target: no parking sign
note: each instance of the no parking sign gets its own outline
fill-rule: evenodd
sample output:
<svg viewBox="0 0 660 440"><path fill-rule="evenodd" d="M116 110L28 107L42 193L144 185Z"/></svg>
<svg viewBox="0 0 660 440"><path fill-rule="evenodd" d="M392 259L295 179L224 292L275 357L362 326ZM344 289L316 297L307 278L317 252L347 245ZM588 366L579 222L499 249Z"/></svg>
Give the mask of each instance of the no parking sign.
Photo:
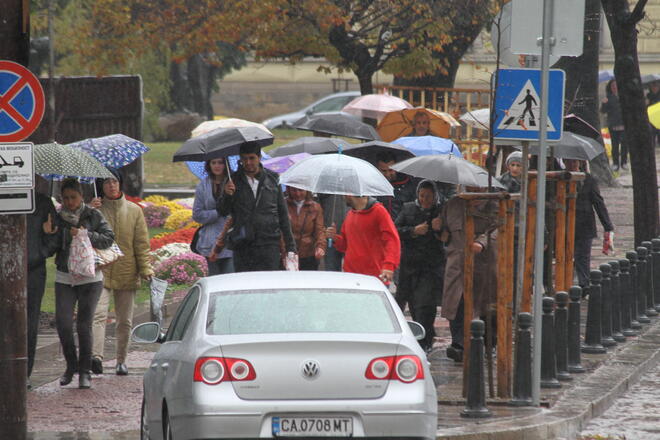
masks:
<svg viewBox="0 0 660 440"><path fill-rule="evenodd" d="M11 61L1 60L0 65L0 142L17 142L23 140L35 131L42 119L45 107L44 93L37 77L31 72L20 64Z"/></svg>

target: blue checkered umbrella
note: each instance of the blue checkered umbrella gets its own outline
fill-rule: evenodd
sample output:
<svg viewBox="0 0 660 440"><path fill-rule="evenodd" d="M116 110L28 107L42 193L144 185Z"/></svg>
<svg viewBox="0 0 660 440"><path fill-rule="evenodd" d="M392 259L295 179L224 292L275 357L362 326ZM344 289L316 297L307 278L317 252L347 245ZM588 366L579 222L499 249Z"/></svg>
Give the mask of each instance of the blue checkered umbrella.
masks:
<svg viewBox="0 0 660 440"><path fill-rule="evenodd" d="M134 161L149 150L148 146L137 140L121 134L115 134L96 138L90 138L67 145L87 152L107 167L118 169Z"/></svg>

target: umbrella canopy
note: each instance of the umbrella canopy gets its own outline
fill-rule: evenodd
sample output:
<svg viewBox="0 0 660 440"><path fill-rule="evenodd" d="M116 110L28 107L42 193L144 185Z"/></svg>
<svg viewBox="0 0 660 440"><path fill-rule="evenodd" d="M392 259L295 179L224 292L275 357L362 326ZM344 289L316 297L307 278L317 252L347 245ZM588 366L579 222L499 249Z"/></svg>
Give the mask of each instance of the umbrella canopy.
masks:
<svg viewBox="0 0 660 440"><path fill-rule="evenodd" d="M402 173L417 177L446 183L485 188L488 187L488 172L484 169L468 161L453 155L434 155L430 156L415 157L393 165L391 168ZM494 177L491 182L492 186L498 188L504 188Z"/></svg>
<svg viewBox="0 0 660 440"><path fill-rule="evenodd" d="M553 157L567 159L591 160L600 154L604 153L604 147L597 141L588 137L579 135L571 132L565 131L559 141L555 143L549 144L547 150L548 156L552 155ZM538 155L539 151L539 144L532 144L530 147L530 154Z"/></svg>
<svg viewBox="0 0 660 440"><path fill-rule="evenodd" d="M359 144L352 144L346 147L343 151L343 153L349 156L356 157L367 161L371 163L375 163L379 155L385 152L393 154L396 162L397 162L416 156L405 147L401 145L380 141L370 141Z"/></svg>
<svg viewBox="0 0 660 440"><path fill-rule="evenodd" d="M309 157L295 164L280 176L280 183L286 185L317 193L362 196L393 196L393 187L378 169L366 161L341 154L328 154Z"/></svg>
<svg viewBox="0 0 660 440"><path fill-rule="evenodd" d="M417 113L422 113L428 116L430 124L429 129L429 134L442 137L450 137L450 132L452 127L459 127L460 123L449 114L426 108L419 107L387 113L378 125L377 129L382 140L390 142L400 137L412 135L413 129L413 124L414 118Z"/></svg>
<svg viewBox="0 0 660 440"><path fill-rule="evenodd" d="M642 84L646 85L656 81L660 81L660 74L655 73L657 74L652 74L642 75L641 80Z"/></svg>
<svg viewBox="0 0 660 440"><path fill-rule="evenodd" d="M287 156L293 154L301 153L318 154L334 152L338 152L340 149L344 149L350 144L343 140L334 138L307 136L306 137L302 137L280 146L270 151L269 154L273 157Z"/></svg>
<svg viewBox="0 0 660 440"><path fill-rule="evenodd" d="M192 173L201 180L207 177L207 174L205 168L205 162L193 161L185 161L186 165L191 173ZM238 167L239 159L240 159L239 155L233 155L226 158L232 172L237 171ZM264 160L272 158L270 156L262 151L261 155L262 159L262 165L264 162Z"/></svg>
<svg viewBox="0 0 660 440"><path fill-rule="evenodd" d="M392 143L404 146L416 156L444 154L452 154L462 158L462 154L459 147L454 142L449 139L435 136L413 136L409 137L404 137L397 139Z"/></svg>
<svg viewBox="0 0 660 440"><path fill-rule="evenodd" d="M114 134L106 136L86 139L74 143L66 144L73 148L87 152L107 167L118 169L133 162L139 157L150 150L145 144L137 140L122 134Z"/></svg>
<svg viewBox="0 0 660 440"><path fill-rule="evenodd" d="M223 119L204 121L191 131L191 137L196 137L214 130L220 128L247 127L254 126L252 127L257 127L272 135L272 132L267 127L262 124L237 118L227 118Z"/></svg>
<svg viewBox="0 0 660 440"><path fill-rule="evenodd" d="M614 79L614 74L613 70L604 70L598 72L598 81L599 83L613 79Z"/></svg>
<svg viewBox="0 0 660 440"><path fill-rule="evenodd" d="M113 177L112 173L102 164L88 153L79 149L75 149L68 145L64 145L56 143L34 145L34 169L36 173L43 175L48 178L53 178L65 176L100 178L109 178Z"/></svg>
<svg viewBox="0 0 660 440"><path fill-rule="evenodd" d="M660 129L660 103L656 103L656 104L649 106L647 112L648 110L648 115L650 123L657 129Z"/></svg>
<svg viewBox="0 0 660 440"><path fill-rule="evenodd" d="M376 119L380 120L388 113L394 111L413 108L410 103L398 97L386 94L370 94L356 97L344 107L342 111L356 116Z"/></svg>
<svg viewBox="0 0 660 440"><path fill-rule="evenodd" d="M489 130L490 124L490 108L482 108L480 109L470 110L459 117L459 120L474 128L481 129Z"/></svg>
<svg viewBox="0 0 660 440"><path fill-rule="evenodd" d="M598 141L601 137L601 133L594 127L586 121L580 117L574 114L569 114L564 117L563 125L564 131L569 131L576 134L594 139Z"/></svg>
<svg viewBox="0 0 660 440"><path fill-rule="evenodd" d="M173 161L203 161L216 158L225 157L238 154L242 145L255 145L261 147L269 145L273 143L273 136L256 127L236 127L234 128L220 128L190 139L185 142L174 154Z"/></svg>
<svg viewBox="0 0 660 440"><path fill-rule="evenodd" d="M262 162L263 166L268 169L279 174L283 173L289 169L293 165L311 156L311 154L304 152L300 153L285 156L277 157L273 157Z"/></svg>
<svg viewBox="0 0 660 440"><path fill-rule="evenodd" d="M293 127L303 130L308 130L320 133L359 139L366 140L378 140L380 137L374 128L347 114L331 114L317 113L310 116L306 116L293 123Z"/></svg>

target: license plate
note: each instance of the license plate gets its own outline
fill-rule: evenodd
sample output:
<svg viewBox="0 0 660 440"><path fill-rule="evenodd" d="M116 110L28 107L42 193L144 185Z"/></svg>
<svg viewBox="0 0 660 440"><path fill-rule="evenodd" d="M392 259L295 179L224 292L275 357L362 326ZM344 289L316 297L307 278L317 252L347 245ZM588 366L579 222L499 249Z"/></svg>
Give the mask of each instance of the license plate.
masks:
<svg viewBox="0 0 660 440"><path fill-rule="evenodd" d="M331 436L343 436L348 437L353 435L353 419L350 417L297 416L295 417L272 417L272 431L274 436L290 437L299 436L314 436L318 437Z"/></svg>

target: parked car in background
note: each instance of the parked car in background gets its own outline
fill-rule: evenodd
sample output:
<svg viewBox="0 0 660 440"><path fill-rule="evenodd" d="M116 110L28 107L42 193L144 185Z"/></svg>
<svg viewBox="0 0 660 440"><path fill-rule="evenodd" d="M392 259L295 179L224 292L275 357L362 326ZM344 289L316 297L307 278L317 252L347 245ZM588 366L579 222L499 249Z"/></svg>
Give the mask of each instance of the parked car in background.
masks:
<svg viewBox="0 0 660 440"><path fill-rule="evenodd" d="M304 108L298 111L277 116L267 119L262 122L268 129L272 129L280 127L290 127L296 121L307 115L312 115L318 113L341 113L342 108L356 97L361 95L359 91L350 91L331 94L324 97Z"/></svg>
<svg viewBox="0 0 660 440"><path fill-rule="evenodd" d="M134 329L133 340L137 342L163 342L145 374L141 422L142 439L202 439L280 437L396 437L434 439L437 427L437 394L426 357L417 340L425 334L421 325L407 321L386 287L375 277L339 272L292 272L279 271L229 274L203 278L194 285L180 305L165 336L161 335L158 323L144 323Z"/></svg>

